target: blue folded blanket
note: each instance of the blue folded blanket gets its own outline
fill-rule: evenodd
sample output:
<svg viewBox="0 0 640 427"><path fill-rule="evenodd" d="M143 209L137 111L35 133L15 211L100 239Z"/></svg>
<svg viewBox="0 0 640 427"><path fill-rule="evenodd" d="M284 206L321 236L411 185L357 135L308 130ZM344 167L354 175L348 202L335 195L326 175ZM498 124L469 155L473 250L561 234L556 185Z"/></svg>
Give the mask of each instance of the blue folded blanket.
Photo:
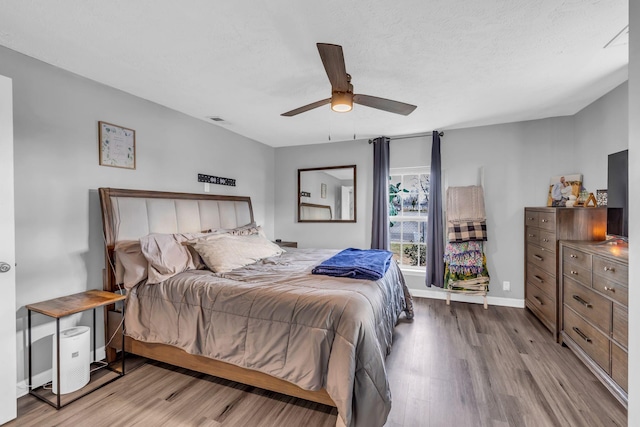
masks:
<svg viewBox="0 0 640 427"><path fill-rule="evenodd" d="M358 279L375 280L381 279L388 269L391 261L392 255L391 251L373 249L367 250L348 248L321 263L312 270L313 274L327 275L337 277L345 277Z"/></svg>

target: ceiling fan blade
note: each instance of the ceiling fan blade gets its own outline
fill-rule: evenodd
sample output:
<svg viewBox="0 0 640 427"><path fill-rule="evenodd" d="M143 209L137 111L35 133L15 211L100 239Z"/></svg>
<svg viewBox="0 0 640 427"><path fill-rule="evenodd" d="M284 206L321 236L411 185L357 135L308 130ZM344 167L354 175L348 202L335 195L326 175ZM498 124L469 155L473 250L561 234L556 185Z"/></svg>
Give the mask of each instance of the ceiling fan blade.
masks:
<svg viewBox="0 0 640 427"><path fill-rule="evenodd" d="M367 95L355 94L353 97L353 102L361 105L394 113L404 115L408 115L414 111L417 107L417 106L387 99Z"/></svg>
<svg viewBox="0 0 640 427"><path fill-rule="evenodd" d="M326 98L328 99L321 100L298 108L285 113L282 113L281 116L291 117L296 115L316 108L330 103L331 102L331 98Z"/></svg>
<svg viewBox="0 0 640 427"><path fill-rule="evenodd" d="M349 86L342 47L338 45L321 43L317 43L317 47L330 82L332 86L332 91L345 92L349 91Z"/></svg>

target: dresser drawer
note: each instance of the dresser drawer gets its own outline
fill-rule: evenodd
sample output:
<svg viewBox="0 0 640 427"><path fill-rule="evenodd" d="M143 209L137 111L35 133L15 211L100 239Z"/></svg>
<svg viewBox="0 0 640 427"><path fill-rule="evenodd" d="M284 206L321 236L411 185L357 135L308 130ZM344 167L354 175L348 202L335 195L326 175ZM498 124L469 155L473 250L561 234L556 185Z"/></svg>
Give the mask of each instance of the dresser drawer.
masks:
<svg viewBox="0 0 640 427"><path fill-rule="evenodd" d="M525 225L528 226L533 226L537 227L539 223L539 219L538 216L539 212L535 211L525 210Z"/></svg>
<svg viewBox="0 0 640 427"><path fill-rule="evenodd" d="M526 281L532 283L545 293L547 294L547 296L555 300L556 298L556 292L557 286L555 276L543 270L532 263L527 263L527 274Z"/></svg>
<svg viewBox="0 0 640 427"><path fill-rule="evenodd" d="M628 348L628 311L627 309L616 304L613 304L613 313L612 338L620 344L626 348Z"/></svg>
<svg viewBox="0 0 640 427"><path fill-rule="evenodd" d="M570 309L565 306L564 313L564 332L578 345L586 352L588 356L592 359L609 375L611 371L609 365L609 348L610 342L606 336L590 325L584 320Z"/></svg>
<svg viewBox="0 0 640 427"><path fill-rule="evenodd" d="M539 212L538 218L540 219L538 224L540 228L551 231L555 231L556 229L555 216L555 212Z"/></svg>
<svg viewBox="0 0 640 427"><path fill-rule="evenodd" d="M555 298L551 298L545 294L542 290L532 283L526 283L526 299L531 309L550 329L555 330L556 328L556 307Z"/></svg>
<svg viewBox="0 0 640 427"><path fill-rule="evenodd" d="M526 229L526 239L527 243L530 243L539 244L540 235L540 231L538 228L527 226Z"/></svg>
<svg viewBox="0 0 640 427"><path fill-rule="evenodd" d="M563 249L563 261L566 263L570 263L586 269L591 269L592 265L592 255L587 253L564 246Z"/></svg>
<svg viewBox="0 0 640 427"><path fill-rule="evenodd" d="M594 274L592 277L593 282L592 285L593 289L598 291L621 304L628 306L628 291L627 287L620 284L612 280L608 280L600 275Z"/></svg>
<svg viewBox="0 0 640 427"><path fill-rule="evenodd" d="M628 283L628 266L599 257L594 257L593 262L593 269L594 273L609 280L615 281L626 286Z"/></svg>
<svg viewBox="0 0 640 427"><path fill-rule="evenodd" d="M555 252L556 248L556 236L554 232L545 231L540 229L539 236L539 244L540 246Z"/></svg>
<svg viewBox="0 0 640 427"><path fill-rule="evenodd" d="M611 375L614 381L619 385L626 391L628 391L628 353L617 345L612 342L611 348L612 364Z"/></svg>
<svg viewBox="0 0 640 427"><path fill-rule="evenodd" d="M570 307L591 323L601 329L604 333L608 335L611 328L611 317L612 303L607 299L599 295L595 292L583 286L572 280L565 278L563 285L564 303Z"/></svg>
<svg viewBox="0 0 640 427"><path fill-rule="evenodd" d="M587 269L574 264L566 263L563 266L563 273L565 277L572 279L590 288L592 284L592 277L590 269Z"/></svg>
<svg viewBox="0 0 640 427"><path fill-rule="evenodd" d="M556 273L556 257L555 253L549 250L532 244L527 244L527 261L537 266L551 274L555 277Z"/></svg>

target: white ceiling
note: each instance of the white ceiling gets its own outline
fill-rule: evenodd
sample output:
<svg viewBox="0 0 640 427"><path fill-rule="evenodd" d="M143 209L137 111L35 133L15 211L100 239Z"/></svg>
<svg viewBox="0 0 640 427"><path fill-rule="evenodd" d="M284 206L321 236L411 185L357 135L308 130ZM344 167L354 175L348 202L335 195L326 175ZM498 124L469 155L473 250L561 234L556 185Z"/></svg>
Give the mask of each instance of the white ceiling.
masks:
<svg viewBox="0 0 640 427"><path fill-rule="evenodd" d="M291 0L237 0L233 1L185 0L1 0L0 5L0 44L64 69L204 120L208 115L225 118L224 128L275 147L335 141L384 135L391 136L573 114L627 79L628 45L603 48L628 22L628 0L396 0L309 1ZM353 76L354 92L397 100L419 106L410 116L402 116L355 105L351 113L334 113L328 105L294 117L280 117L281 113L330 96L330 86L316 48L316 42L342 44L348 73Z"/></svg>

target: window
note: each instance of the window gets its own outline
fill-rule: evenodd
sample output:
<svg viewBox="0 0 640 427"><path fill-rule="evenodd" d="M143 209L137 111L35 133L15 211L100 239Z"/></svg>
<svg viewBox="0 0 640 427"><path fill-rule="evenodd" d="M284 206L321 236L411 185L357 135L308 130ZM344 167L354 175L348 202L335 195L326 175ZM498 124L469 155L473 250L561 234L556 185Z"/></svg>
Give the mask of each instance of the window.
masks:
<svg viewBox="0 0 640 427"><path fill-rule="evenodd" d="M389 211L390 233L390 244L394 259L398 261L401 267L416 268L425 266L426 256L426 226L430 179L429 178L429 171L426 167L415 168L391 169L389 180Z"/></svg>

